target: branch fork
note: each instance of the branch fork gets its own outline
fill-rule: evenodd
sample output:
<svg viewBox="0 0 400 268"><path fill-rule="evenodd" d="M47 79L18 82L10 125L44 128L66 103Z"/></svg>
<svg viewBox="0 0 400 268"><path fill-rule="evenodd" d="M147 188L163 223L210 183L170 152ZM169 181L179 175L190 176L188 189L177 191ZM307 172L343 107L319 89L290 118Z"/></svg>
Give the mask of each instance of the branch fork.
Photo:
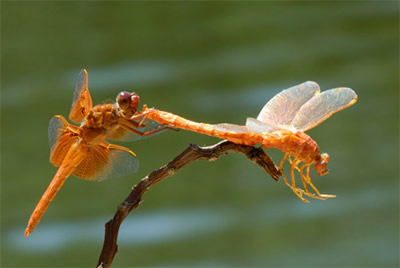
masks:
<svg viewBox="0 0 400 268"><path fill-rule="evenodd" d="M282 174L280 170L262 148L258 148L251 146L239 145L225 140L211 146L203 147L193 144L189 145L184 151L165 165L147 175L137 184L133 187L130 193L122 203L118 205L118 208L112 220L108 221L105 226L105 236L102 249L97 266L99 268L105 268L110 266L118 250L117 240L120 226L129 213L140 205L144 193L151 189L152 186L171 176L194 161L201 160L215 161L220 157L229 153L235 152L244 154L251 161L264 169L276 182Z"/></svg>

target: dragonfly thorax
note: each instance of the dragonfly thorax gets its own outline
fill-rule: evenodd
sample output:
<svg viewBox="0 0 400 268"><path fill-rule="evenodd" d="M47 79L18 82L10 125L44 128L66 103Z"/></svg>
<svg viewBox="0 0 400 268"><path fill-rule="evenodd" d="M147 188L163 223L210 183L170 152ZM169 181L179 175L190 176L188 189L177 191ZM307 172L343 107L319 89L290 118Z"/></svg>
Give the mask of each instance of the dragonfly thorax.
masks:
<svg viewBox="0 0 400 268"><path fill-rule="evenodd" d="M89 113L86 118L83 122L81 126L81 135L85 140L89 142L94 143L100 142L105 140L106 133L108 132L116 126L118 122L118 110L116 106L112 104L101 104L103 105L98 105L94 107Z"/></svg>
<svg viewBox="0 0 400 268"><path fill-rule="evenodd" d="M288 153L292 156L306 163L315 163L314 168L317 172L319 176L327 174L328 170L327 165L329 161L329 155L326 153L320 154L319 146L312 138L305 133L300 131L294 132L279 130L280 131L275 131L278 135L274 147Z"/></svg>
<svg viewBox="0 0 400 268"><path fill-rule="evenodd" d="M272 132L265 136L263 143L265 147L273 147L285 152L294 157L302 161L307 163L314 162L318 159L319 155L319 148L316 142L309 136L303 132L294 132L287 130L281 130Z"/></svg>

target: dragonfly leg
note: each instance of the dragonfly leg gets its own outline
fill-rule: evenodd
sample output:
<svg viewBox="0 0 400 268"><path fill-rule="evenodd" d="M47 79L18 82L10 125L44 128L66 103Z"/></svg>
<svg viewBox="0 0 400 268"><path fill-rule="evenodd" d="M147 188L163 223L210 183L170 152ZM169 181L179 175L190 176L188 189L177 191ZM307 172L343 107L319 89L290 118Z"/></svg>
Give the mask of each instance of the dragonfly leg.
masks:
<svg viewBox="0 0 400 268"><path fill-rule="evenodd" d="M283 177L286 185L291 188L292 187L291 183L290 185L285 175L284 174L283 169L283 165L288 155L288 153L286 153L282 159L280 165L280 170Z"/></svg>
<svg viewBox="0 0 400 268"><path fill-rule="evenodd" d="M142 136L147 136L155 134L164 130L169 127L166 126L160 125L150 130L143 133L142 132Z"/></svg>
<svg viewBox="0 0 400 268"><path fill-rule="evenodd" d="M304 202L309 203L309 201L302 196L304 192L304 190L297 188L296 189L295 182L295 177L294 170L300 162L300 160L297 160L296 158L292 161L291 168L291 172L292 184L291 188L294 193Z"/></svg>
<svg viewBox="0 0 400 268"><path fill-rule="evenodd" d="M150 119L148 119L145 115L141 121L140 121L138 125L140 126L138 127L146 127L150 121Z"/></svg>
<svg viewBox="0 0 400 268"><path fill-rule="evenodd" d="M151 119L148 119L146 115L142 112L133 116L128 119L125 118L126 122L127 121L136 128L142 127L146 127L150 120ZM141 119L139 122L138 119ZM146 114L148 114L147 112Z"/></svg>
<svg viewBox="0 0 400 268"><path fill-rule="evenodd" d="M144 105L142 111L130 117L128 121L136 128L145 127L147 126L151 119L147 118L149 114L154 112L155 110L151 108L147 108L147 105ZM175 125L163 124L160 123L160 126L156 127L156 129L150 130L148 135L154 134L167 128L172 129L176 126ZM142 119L138 122L137 121L138 119ZM155 131L153 133L153 130L157 130Z"/></svg>
<svg viewBox="0 0 400 268"><path fill-rule="evenodd" d="M294 173L294 168L297 168L298 170L297 164L298 164L297 160L296 162L293 161L288 153L286 153L281 161L280 166L280 170L283 177L286 185L302 200L305 202L308 202L308 200L304 199L302 196L302 195L304 191L295 187L295 183L294 178L295 180ZM287 157L291 165L291 172L292 184L289 183L283 171L283 164Z"/></svg>
<svg viewBox="0 0 400 268"><path fill-rule="evenodd" d="M305 178L306 182L313 188L315 192L318 196L318 197L314 195L314 198L325 200L328 198L335 198L336 196L337 195L321 194L316 187L312 184L311 179L309 174L310 172L310 165L312 164L307 164L307 172Z"/></svg>
<svg viewBox="0 0 400 268"><path fill-rule="evenodd" d="M133 133L139 136L147 136L152 135L164 130L164 129L168 127L161 125L156 126L156 127L145 132L141 132L136 128L143 127L143 126L139 125L141 124L134 121L127 120L125 119L121 119L120 122L120 126Z"/></svg>
<svg viewBox="0 0 400 268"><path fill-rule="evenodd" d="M309 169L311 164L309 163L305 163L307 164L302 165L299 172L301 176L302 181L304 185L305 192L304 194L312 198L324 200L328 199L326 198L321 196L316 188L311 182L311 180L309 176ZM318 196L308 191L307 184L311 184L310 185L318 195ZM307 176L304 175L303 171L307 166Z"/></svg>
<svg viewBox="0 0 400 268"><path fill-rule="evenodd" d="M129 120L136 120L143 117L144 118L146 118L148 114L149 114L154 111L152 110L154 109L148 108L147 109L147 105L144 105L142 111L138 112L129 118ZM142 120L143 122L143 119Z"/></svg>
<svg viewBox="0 0 400 268"><path fill-rule="evenodd" d="M301 170L298 166L298 163L302 162L299 159L294 168L298 171L301 176L302 176L302 168ZM307 185L303 179L302 178L303 186L304 186L304 190L303 190L299 188L297 189L302 191L304 192L305 190L306 194L308 192ZM289 155L289 160L290 164L293 164L294 159L292 162L292 160Z"/></svg>
<svg viewBox="0 0 400 268"><path fill-rule="evenodd" d="M296 166L296 168L298 171L301 177L304 188L305 194L308 195L309 193L307 186L307 182L304 177L303 171L304 167L308 164L305 164L300 167L302 168L300 168Z"/></svg>

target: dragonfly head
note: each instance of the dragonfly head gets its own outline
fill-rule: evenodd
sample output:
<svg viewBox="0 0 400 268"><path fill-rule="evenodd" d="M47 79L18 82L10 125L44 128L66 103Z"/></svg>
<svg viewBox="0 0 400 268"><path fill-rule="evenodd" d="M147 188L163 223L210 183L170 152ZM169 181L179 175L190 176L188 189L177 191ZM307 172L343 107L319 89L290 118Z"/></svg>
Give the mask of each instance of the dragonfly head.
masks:
<svg viewBox="0 0 400 268"><path fill-rule="evenodd" d="M327 165L329 161L329 156L327 153L323 153L324 154L318 155L318 156L315 163L314 168L317 172L319 176L322 176L328 173L329 169L328 169Z"/></svg>
<svg viewBox="0 0 400 268"><path fill-rule="evenodd" d="M139 106L140 98L140 97L133 92L132 93L125 91L124 91L118 94L116 101L117 102L119 107L122 111L124 115L130 117L135 114Z"/></svg>

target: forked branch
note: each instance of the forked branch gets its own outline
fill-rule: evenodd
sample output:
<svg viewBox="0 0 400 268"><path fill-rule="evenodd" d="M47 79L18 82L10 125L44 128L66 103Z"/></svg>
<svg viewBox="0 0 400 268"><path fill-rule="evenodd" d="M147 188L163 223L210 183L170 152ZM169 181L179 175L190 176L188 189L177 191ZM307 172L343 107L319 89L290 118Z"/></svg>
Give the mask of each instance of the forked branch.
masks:
<svg viewBox="0 0 400 268"><path fill-rule="evenodd" d="M106 223L105 228L105 236L102 250L98 262L97 266L103 268L110 266L118 249L117 241L120 225L131 211L139 206L142 195L154 185L166 178L173 175L178 171L193 162L199 160L205 160L212 161L216 160L223 155L234 152L243 153L253 162L261 167L277 181L281 175L281 171L277 167L263 149L251 146L239 145L227 141L223 141L214 145L205 147L201 147L192 144L179 155L165 165L154 171L145 177L136 185L132 189L128 196L119 206L112 220Z"/></svg>

